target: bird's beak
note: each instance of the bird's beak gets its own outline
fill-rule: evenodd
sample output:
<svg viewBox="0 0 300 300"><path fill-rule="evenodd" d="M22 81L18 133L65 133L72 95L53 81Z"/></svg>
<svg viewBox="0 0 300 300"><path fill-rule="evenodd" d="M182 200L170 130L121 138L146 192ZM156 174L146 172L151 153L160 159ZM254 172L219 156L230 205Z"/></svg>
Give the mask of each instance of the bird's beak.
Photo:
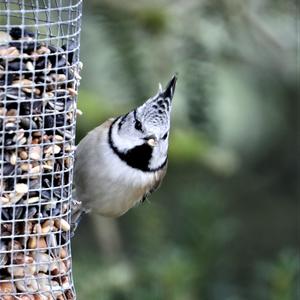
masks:
<svg viewBox="0 0 300 300"><path fill-rule="evenodd" d="M152 147L155 147L157 145L158 141L157 137L154 135L152 135L146 138L146 140L148 145Z"/></svg>
<svg viewBox="0 0 300 300"><path fill-rule="evenodd" d="M157 144L157 140L153 139L149 139L147 142L149 146L150 145L151 147L155 147Z"/></svg>

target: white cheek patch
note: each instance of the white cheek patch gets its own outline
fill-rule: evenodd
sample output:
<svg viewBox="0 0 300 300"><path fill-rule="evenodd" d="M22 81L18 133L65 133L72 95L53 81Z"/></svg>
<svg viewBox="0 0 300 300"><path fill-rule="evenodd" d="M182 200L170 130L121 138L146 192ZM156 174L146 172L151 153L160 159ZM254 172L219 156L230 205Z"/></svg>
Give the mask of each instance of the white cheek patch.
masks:
<svg viewBox="0 0 300 300"><path fill-rule="evenodd" d="M138 135L132 134L129 130L128 133L126 135L122 134L119 134L118 127L118 123L114 123L116 124L113 124L111 135L112 135L112 140L117 149L122 152L125 152L135 146L141 145L144 141L137 136Z"/></svg>
<svg viewBox="0 0 300 300"><path fill-rule="evenodd" d="M168 143L167 140L159 140L156 145L157 146L153 147L153 152L152 157L150 161L149 167L152 169L155 169L162 165L166 160L167 156L168 147Z"/></svg>

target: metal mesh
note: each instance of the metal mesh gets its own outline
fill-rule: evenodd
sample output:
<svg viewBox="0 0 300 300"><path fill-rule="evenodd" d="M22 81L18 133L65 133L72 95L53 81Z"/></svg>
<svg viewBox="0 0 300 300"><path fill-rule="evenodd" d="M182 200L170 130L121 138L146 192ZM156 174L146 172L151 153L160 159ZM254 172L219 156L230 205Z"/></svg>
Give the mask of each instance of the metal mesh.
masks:
<svg viewBox="0 0 300 300"><path fill-rule="evenodd" d="M81 11L81 0L40 1L10 1L0 1L0 217L0 299L6 300L19 299L75 299L71 268L70 229L70 210L72 190L72 169L73 165L77 91L79 83L79 42Z"/></svg>

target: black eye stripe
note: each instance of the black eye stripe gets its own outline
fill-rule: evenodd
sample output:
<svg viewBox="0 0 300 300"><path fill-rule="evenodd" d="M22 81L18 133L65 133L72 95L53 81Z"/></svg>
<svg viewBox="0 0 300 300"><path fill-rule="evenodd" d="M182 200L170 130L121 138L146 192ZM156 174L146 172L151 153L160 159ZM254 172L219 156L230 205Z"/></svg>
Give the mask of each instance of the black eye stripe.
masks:
<svg viewBox="0 0 300 300"><path fill-rule="evenodd" d="M142 123L138 120L136 118L135 123L135 129L141 131L142 131Z"/></svg>
<svg viewBox="0 0 300 300"><path fill-rule="evenodd" d="M135 111L134 109L133 114L135 121L135 125L134 125L136 130L143 131L142 128L142 124L137 118L136 113L136 109Z"/></svg>
<svg viewBox="0 0 300 300"><path fill-rule="evenodd" d="M162 138L164 141L168 136L168 132L166 132Z"/></svg>

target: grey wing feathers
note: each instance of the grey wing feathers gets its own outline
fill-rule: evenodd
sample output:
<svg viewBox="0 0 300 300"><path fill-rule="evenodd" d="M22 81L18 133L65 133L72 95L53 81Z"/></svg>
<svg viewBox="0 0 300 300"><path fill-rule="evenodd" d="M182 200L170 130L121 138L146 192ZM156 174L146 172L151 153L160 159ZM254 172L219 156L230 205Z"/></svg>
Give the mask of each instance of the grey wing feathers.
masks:
<svg viewBox="0 0 300 300"><path fill-rule="evenodd" d="M162 168L164 169L159 170L158 173L157 180L155 180L154 184L150 187L148 191L146 191L142 198L141 202L143 202L154 192L159 188L166 173L167 169L167 164Z"/></svg>

